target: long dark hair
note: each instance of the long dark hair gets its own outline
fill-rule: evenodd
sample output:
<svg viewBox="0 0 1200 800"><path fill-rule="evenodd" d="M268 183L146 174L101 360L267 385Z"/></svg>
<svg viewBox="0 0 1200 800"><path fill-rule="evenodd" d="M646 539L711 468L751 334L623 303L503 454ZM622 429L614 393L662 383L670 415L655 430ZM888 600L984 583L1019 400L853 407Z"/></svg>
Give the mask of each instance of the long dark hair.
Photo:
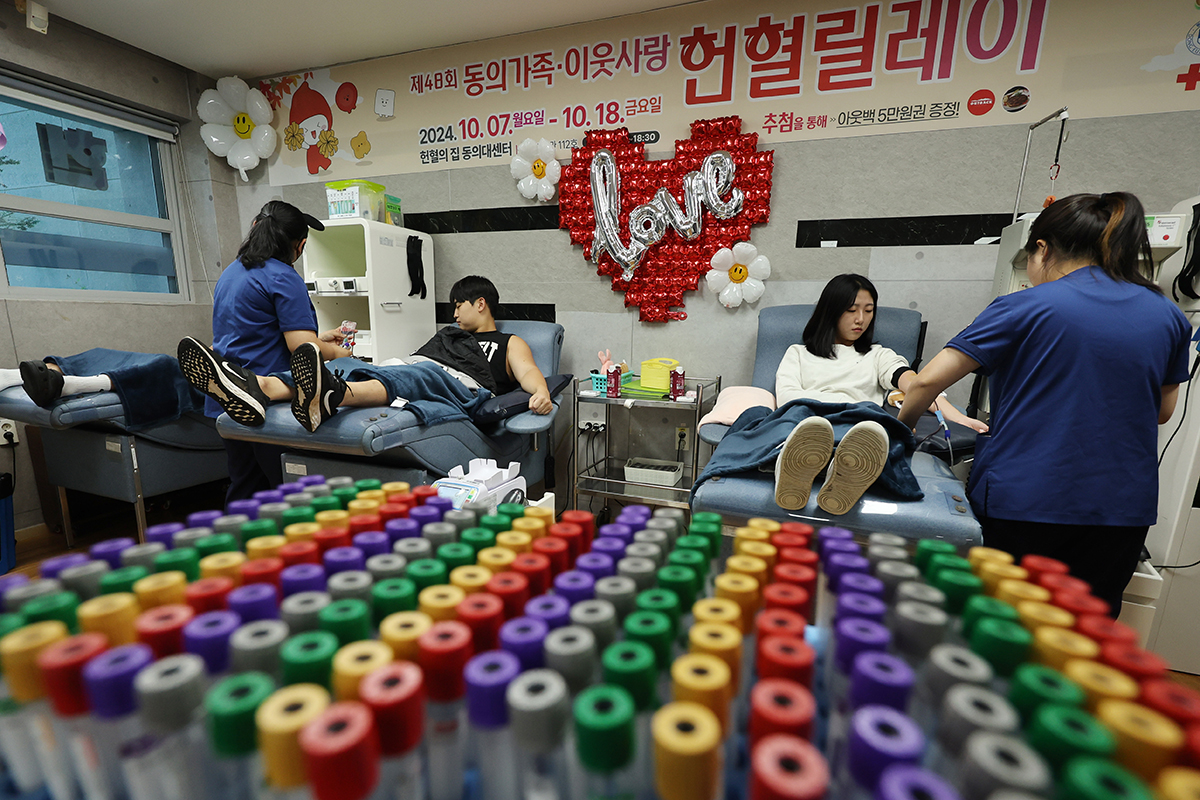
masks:
<svg viewBox="0 0 1200 800"><path fill-rule="evenodd" d="M1100 267L1111 279L1137 284L1161 293L1161 289L1142 271L1143 260L1148 270L1153 263L1142 204L1135 195L1125 192L1115 192L1104 194L1075 194L1056 201L1038 215L1032 224L1025 249L1030 254L1036 252L1038 239L1047 243L1046 260L1085 260Z"/></svg>
<svg viewBox="0 0 1200 800"><path fill-rule="evenodd" d="M273 200L266 203L256 216L250 229L237 254L243 266L249 269L261 267L267 259L273 258L291 265L296 257L296 244L307 238L309 227L305 216L299 209L283 201Z"/></svg>
<svg viewBox="0 0 1200 800"><path fill-rule="evenodd" d="M878 305L878 293L871 281L864 276L852 273L836 275L827 283L803 332L803 342L809 352L818 357L833 358L838 319L855 303L859 290L866 290L870 295L874 304ZM873 343L875 320L873 315L871 322L853 346L860 353L867 354Z"/></svg>

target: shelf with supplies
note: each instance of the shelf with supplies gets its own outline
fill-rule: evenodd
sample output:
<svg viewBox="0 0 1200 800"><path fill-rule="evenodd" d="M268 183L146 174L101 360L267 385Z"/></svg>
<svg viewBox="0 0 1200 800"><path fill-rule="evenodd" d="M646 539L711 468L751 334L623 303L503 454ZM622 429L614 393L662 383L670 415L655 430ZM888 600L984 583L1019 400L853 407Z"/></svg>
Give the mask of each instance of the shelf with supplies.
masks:
<svg viewBox="0 0 1200 800"><path fill-rule="evenodd" d="M700 449L712 450L697 437L699 421L714 405L721 386L721 377L685 379L685 391L695 393L695 398L670 400L668 395L660 396L626 395L615 399L594 390L592 378L588 376L574 383L575 467L573 477L573 507L578 508L580 496L601 497L626 502L686 508L692 483L702 467ZM602 411L602 420L589 421L581 411L590 411L594 417L598 406ZM682 430L688 448L671 448ZM653 457L665 451L683 455L677 460ZM676 423L664 425L661 420L669 419L675 411ZM654 421L647 415L653 411L665 415Z"/></svg>

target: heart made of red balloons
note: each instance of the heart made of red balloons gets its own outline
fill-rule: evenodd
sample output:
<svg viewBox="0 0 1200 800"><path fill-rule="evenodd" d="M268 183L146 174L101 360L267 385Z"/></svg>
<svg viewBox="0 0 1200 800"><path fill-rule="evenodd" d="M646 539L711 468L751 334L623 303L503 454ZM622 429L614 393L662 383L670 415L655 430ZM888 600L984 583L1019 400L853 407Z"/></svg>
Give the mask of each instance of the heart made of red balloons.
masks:
<svg viewBox="0 0 1200 800"><path fill-rule="evenodd" d="M744 192L743 210L728 220L719 220L704 208L701 234L689 242L669 227L664 238L648 249L629 280L622 280L623 269L605 251L596 271L612 278L612 289L625 292L625 306L638 306L640 322L663 322L686 319L686 312L669 310L684 305L683 292L697 289L700 279L711 269L710 259L720 248L750 240L750 226L768 222L773 168L773 151L757 151L757 133L742 134L740 116L693 121L689 140L677 140L673 159L646 161L644 145L631 142L627 128L588 131L582 147L573 149L571 163L563 168L558 186L560 228L569 231L572 243L583 245L585 258L590 259L595 223L590 184L590 168L595 152L605 148L612 153L620 175L620 234L623 242L629 242L628 225L631 210L652 200L659 188L666 187L683 208L683 179L687 172L700 170L705 157L718 150L729 152L735 164L734 186Z"/></svg>

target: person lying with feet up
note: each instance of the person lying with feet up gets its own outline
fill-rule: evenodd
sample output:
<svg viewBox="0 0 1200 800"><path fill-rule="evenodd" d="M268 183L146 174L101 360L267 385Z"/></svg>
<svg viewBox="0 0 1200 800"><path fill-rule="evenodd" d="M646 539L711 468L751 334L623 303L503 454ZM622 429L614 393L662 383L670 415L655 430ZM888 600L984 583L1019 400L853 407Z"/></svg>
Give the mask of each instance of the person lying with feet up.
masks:
<svg viewBox="0 0 1200 800"><path fill-rule="evenodd" d="M743 411L717 447L692 491L709 478L757 469L775 469L775 501L783 509L798 510L806 508L815 480L828 466L827 477L817 498L817 507L835 516L847 513L876 480L898 498L917 500L923 496L909 465L915 445L911 432L882 409L890 392L906 390L916 375L902 355L873 342L877 290L866 277L852 273L835 276L824 288L799 343L788 348L777 370L775 387L776 411L761 405ZM984 433L987 425L962 414L942 395L929 409L941 411L946 419Z"/></svg>
<svg viewBox="0 0 1200 800"><path fill-rule="evenodd" d="M458 328L444 328L416 353L415 363L370 365L357 361L343 377L342 370L330 371L319 347L309 341L293 349L289 371L260 376L229 361L200 341L188 336L179 343L179 363L191 385L216 400L230 417L244 425L263 425L268 403L290 401L294 417L311 433L343 407L382 407L392 405L395 400L452 402L468 407L492 394L504 394L521 388L530 394L529 409L538 414L549 414L553 406L544 377L537 366L527 343L517 336L500 332L496 327L494 311L500 301L495 286L486 278L471 275L454 284L450 296Z"/></svg>

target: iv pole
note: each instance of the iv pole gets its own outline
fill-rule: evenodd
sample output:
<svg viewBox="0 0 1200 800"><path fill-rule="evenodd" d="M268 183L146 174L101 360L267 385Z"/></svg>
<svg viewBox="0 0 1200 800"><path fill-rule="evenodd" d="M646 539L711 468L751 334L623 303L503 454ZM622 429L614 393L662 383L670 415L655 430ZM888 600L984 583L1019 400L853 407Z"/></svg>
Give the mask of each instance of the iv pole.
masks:
<svg viewBox="0 0 1200 800"><path fill-rule="evenodd" d="M1069 118L1068 107L1063 107L1038 121L1030 125L1021 169L1012 222L1016 223L1019 213L1019 205L1026 173L1031 146L1032 134L1035 129L1054 119L1058 119L1062 121L1060 129L1058 148L1060 153L1066 122ZM1059 159L1056 154L1055 164Z"/></svg>

